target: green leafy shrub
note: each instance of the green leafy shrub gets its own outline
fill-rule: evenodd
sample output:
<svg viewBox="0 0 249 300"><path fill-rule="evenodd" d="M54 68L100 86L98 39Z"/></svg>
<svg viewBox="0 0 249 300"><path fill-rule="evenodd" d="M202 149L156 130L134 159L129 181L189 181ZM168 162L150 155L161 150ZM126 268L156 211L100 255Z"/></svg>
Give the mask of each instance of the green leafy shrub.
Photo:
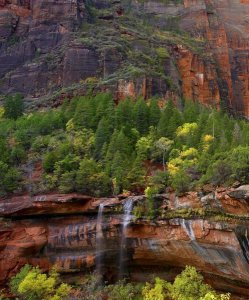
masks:
<svg viewBox="0 0 249 300"><path fill-rule="evenodd" d="M7 96L4 101L4 117L7 118L12 119L16 119L22 115L24 111L24 107L23 98L20 94L18 94L11 96Z"/></svg>
<svg viewBox="0 0 249 300"><path fill-rule="evenodd" d="M18 274L11 279L10 285L12 293L17 294L21 299L38 300L58 300L63 299L69 295L71 288L70 286L64 283L60 283L58 273L53 268L48 275L42 272L38 267L32 267L27 265L22 268Z"/></svg>
<svg viewBox="0 0 249 300"><path fill-rule="evenodd" d="M120 281L115 284L106 286L104 290L104 293L106 293L108 297L108 299L113 300L142 300L141 295L141 285L137 284L127 283L124 281Z"/></svg>
<svg viewBox="0 0 249 300"><path fill-rule="evenodd" d="M169 283L166 281L159 278L155 278L155 282L153 284L147 283L146 284L142 291L143 299L146 300L155 300L153 299L162 300L170 299L173 300L223 300L230 300L230 294L223 294L219 295L208 285L203 282L203 277L194 267L188 266L182 272L181 274L177 275L173 283Z"/></svg>

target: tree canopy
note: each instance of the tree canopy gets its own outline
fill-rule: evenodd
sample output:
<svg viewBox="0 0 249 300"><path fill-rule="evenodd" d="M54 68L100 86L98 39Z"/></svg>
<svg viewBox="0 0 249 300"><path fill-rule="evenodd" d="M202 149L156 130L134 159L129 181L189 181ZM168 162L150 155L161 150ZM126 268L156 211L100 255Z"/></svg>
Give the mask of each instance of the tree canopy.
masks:
<svg viewBox="0 0 249 300"><path fill-rule="evenodd" d="M46 192L57 189L62 192L79 192L99 196L110 196L114 190L113 183L115 181L115 192L121 192L125 190L140 191L152 183L161 188L171 186L178 192L183 192L210 183L214 185L228 185L238 180L242 184L248 182L249 158L249 124L246 120L236 119L221 111L214 110L189 101L184 102L183 109L179 110L174 105L172 101L165 101L164 107L160 108L156 99L146 101L141 98L137 100L125 99L116 105L111 95L106 93L101 93L94 96L75 97L58 108L47 111L30 113L23 115L23 108L20 95L6 97L4 113L0 119L0 175L1 179L0 194L4 195L16 191L24 191L29 184L31 174L27 174L27 170L31 170L36 163L41 162L45 171L41 181L32 185L32 193ZM83 178L88 178L88 185L84 187ZM158 171L152 171L156 166Z"/></svg>

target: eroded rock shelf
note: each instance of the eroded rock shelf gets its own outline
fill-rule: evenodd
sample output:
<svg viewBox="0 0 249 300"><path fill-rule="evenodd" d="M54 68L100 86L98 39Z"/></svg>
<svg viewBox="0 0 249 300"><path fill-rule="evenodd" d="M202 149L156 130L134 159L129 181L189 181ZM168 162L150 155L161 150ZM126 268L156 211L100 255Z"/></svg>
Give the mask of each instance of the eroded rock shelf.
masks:
<svg viewBox="0 0 249 300"><path fill-rule="evenodd" d="M221 189L201 195L193 192L178 197L172 192L158 197L158 203L164 210L164 216L158 216L155 220L139 219L133 218L125 230L127 257L127 266L130 277L134 280L148 280L154 274L159 274L170 279L186 265L193 265L202 271L208 281L216 288L244 296L248 295L249 289L249 240L248 236L249 226L248 212L249 208L248 197L248 186L243 186L236 189ZM95 199L77 194L57 195L45 195L29 199L31 209L26 209L22 206L25 202L23 197L1 201L1 212L2 216L0 238L1 243L0 254L0 274L1 284L5 284L7 279L17 271L24 263L38 264L45 270L55 264L63 274L76 275L94 271L96 262L96 240L98 207L101 203L105 203L102 225L103 237L101 267L107 280L111 281L116 279L119 271L118 266L123 220L122 203L128 199ZM215 214L201 217L198 212L208 206ZM136 205L140 201L144 201L144 195L131 197ZM180 217L170 217L184 210L187 214ZM19 219L14 218L18 213ZM237 211L233 211L236 205ZM68 215L65 215L67 209Z"/></svg>

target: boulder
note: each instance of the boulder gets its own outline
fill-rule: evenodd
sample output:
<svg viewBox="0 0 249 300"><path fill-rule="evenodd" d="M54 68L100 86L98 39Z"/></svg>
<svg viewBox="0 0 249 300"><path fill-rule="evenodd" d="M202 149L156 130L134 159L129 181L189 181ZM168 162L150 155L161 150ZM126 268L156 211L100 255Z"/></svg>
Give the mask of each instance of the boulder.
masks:
<svg viewBox="0 0 249 300"><path fill-rule="evenodd" d="M249 200L249 185L244 185L242 186L241 186L230 192L229 195L230 196L233 198L238 199Z"/></svg>

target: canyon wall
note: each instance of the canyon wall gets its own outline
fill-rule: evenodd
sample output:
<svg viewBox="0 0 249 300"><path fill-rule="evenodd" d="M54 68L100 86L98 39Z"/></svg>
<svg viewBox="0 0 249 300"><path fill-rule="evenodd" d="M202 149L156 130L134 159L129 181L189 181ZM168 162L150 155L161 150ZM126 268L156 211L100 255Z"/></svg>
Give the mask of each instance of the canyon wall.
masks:
<svg viewBox="0 0 249 300"><path fill-rule="evenodd" d="M248 19L249 5L248 1L238 0L231 1L227 0L217 1L213 0L197 1L189 1L185 0L185 7L190 10L193 5L197 17L188 20L182 27L188 26L188 30L193 34L203 36L208 40L207 53L212 54L213 63L215 67L216 73L215 77L208 75L208 70L200 71L206 79L210 78L208 86L205 86L205 78L203 83L204 88L199 88L201 96L200 100L205 102L205 96L202 96L203 90L209 92L213 90L213 95L208 95L208 99L217 97L220 101L224 101L229 108L241 114L248 116L249 112L248 103L249 88L248 84L249 64L249 42ZM195 67L196 63L192 60L194 73L198 72ZM202 2L202 7L196 8L197 2ZM193 92L187 95L193 98ZM215 91L217 86L219 91ZM190 84L186 83L187 87Z"/></svg>
<svg viewBox="0 0 249 300"><path fill-rule="evenodd" d="M0 208L2 217L0 235L0 281L2 285L26 263L40 266L45 270L56 264L60 272L72 282L76 276L95 271L96 261L100 262L102 271L109 283L116 280L120 270L121 241L126 239L126 247L124 261L127 268L127 273L133 280L138 281L150 280L155 274L170 280L187 265L193 265L204 274L206 280L219 290L228 291L246 298L249 292L249 242L248 238L249 222L248 216L249 210L248 200L249 190L248 185L235 189L222 189L204 194L190 192L181 196L170 193L158 196L157 204L165 214L152 221L144 219L132 219L125 232L126 236L122 237L124 216L121 209L123 204L128 199L94 199L77 194L61 195L42 195L35 197L14 198L1 201ZM105 203L103 219L101 226L103 235L100 248L96 247L97 237L97 216L100 203ZM203 216L194 213L206 208L216 214ZM143 196L136 196L128 198L134 202L134 207L144 200ZM183 209L190 213L185 216L177 215Z"/></svg>
<svg viewBox="0 0 249 300"><path fill-rule="evenodd" d="M248 1L238 0L231 1L227 0L184 0L182 5L175 6L171 5L167 7L154 1L150 1L145 4L145 8L148 12L152 12L163 20L166 15L172 18L179 18L179 27L192 36L198 39L206 41L205 50L201 53L196 53L185 48L181 45L177 45L175 55L180 76L181 82L181 89L183 96L187 99L193 99L209 105L223 105L230 109L240 114L248 116L249 112L248 107L248 98L249 88L248 84L249 62L249 42L248 21L249 5Z"/></svg>
<svg viewBox="0 0 249 300"><path fill-rule="evenodd" d="M141 94L146 98L156 95L166 99L170 97L176 99L182 97L196 100L208 105L224 106L234 112L247 116L249 115L249 88L248 84L249 56L248 46L249 42L248 24L249 2L244 0L192 0L163 2L154 0L144 1L92 1L76 0L72 1L8 0L0 0L0 94L20 92L25 95L27 105L34 107L41 105L48 105L47 101L86 92L85 82L95 82L98 90L111 90L118 100L128 95L134 96ZM165 47L171 56L160 61L157 69L150 73L151 68L148 64L154 59L156 47L160 48ZM149 27L151 33L142 31ZM140 52L148 56L141 57ZM136 60L142 61L137 65Z"/></svg>

